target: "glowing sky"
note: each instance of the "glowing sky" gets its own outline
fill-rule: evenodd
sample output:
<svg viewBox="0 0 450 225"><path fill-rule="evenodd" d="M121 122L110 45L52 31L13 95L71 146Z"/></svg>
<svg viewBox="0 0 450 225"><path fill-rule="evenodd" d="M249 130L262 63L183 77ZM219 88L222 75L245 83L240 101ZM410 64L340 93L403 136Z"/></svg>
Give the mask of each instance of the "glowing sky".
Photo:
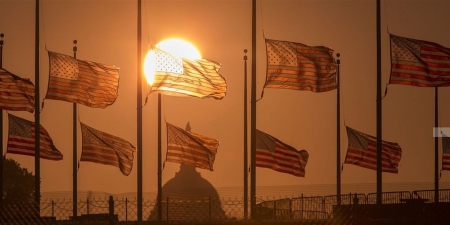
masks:
<svg viewBox="0 0 450 225"><path fill-rule="evenodd" d="M243 105L244 49L248 49L248 69L251 64L251 0L143 0L142 25L142 61L150 47L167 38L178 37L193 43L205 58L222 63L220 72L226 79L228 88L227 95L223 100L163 96L162 109L164 120L182 128L190 121L191 131L220 140L213 172L205 170L196 170L216 187L243 186ZM376 136L376 2L369 0L260 0L257 9L257 93L258 99L264 83L266 62L264 37L302 43L308 45L326 45L341 54L341 159L344 160L347 146L347 138L344 124L361 131ZM41 0L40 28L40 96L45 96L48 79L48 56L46 50L72 55L73 39L78 41L77 58L118 66L120 70L119 96L114 104L102 110L79 106L78 111L80 121L136 144L137 16L137 2L130 0L101 1L97 0L75 1ZM262 168L257 170L257 185L300 185L336 183L336 92L317 93L266 88L263 99L257 102L257 128L270 134L298 149L306 149L310 155L304 179ZM434 123L434 89L389 84L387 96L383 100L383 139L400 143L403 153L398 174L383 174L383 182L434 182L434 139L431 134ZM381 24L382 36L382 77L383 89L388 82L390 70L388 32L401 36L431 41L450 47L450 2L446 0L392 0L382 2ZM0 33L4 33L3 67L16 75L34 80L34 44L35 0L0 0ZM51 135L57 147L64 155L64 161L41 161L41 191L72 191L72 103L45 99L45 106L41 112L41 123ZM119 193L136 191L137 169L136 164L128 178L121 174L119 168L81 161L78 173L78 189ZM157 185L157 95L152 93L143 109L143 191L156 191ZM341 175L343 184L376 182L376 171L345 164ZM440 126L450 127L450 88L439 88L439 104ZM18 161L30 171L34 171L34 157L6 154ZM178 164L166 163L163 172L163 185L180 169ZM9 112L33 121L35 116L26 112ZM450 171L444 171L439 182L449 184ZM3 126L4 151L6 151L7 127ZM148 88L143 84L144 100ZM81 147L81 131L77 145ZM4 125L8 117L4 114ZM163 150L166 144L163 136Z"/></svg>

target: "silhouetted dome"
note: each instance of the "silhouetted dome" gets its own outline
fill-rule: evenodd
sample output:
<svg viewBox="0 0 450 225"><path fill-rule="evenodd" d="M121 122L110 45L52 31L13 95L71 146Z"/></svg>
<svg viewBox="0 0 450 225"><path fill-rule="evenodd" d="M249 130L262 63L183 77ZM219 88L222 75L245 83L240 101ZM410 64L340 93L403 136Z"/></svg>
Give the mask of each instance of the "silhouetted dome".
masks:
<svg viewBox="0 0 450 225"><path fill-rule="evenodd" d="M169 197L184 198L209 198L207 197L216 198L220 198L218 193L210 182L203 178L201 176L200 172L196 171L196 168L188 165L181 164L180 171L176 173L174 178L171 179L162 187L163 191L163 198Z"/></svg>
<svg viewBox="0 0 450 225"><path fill-rule="evenodd" d="M210 216L214 220L227 218L221 206L220 197L218 193L211 183L205 179L201 177L200 172L196 171L196 168L188 165L180 164L180 171L175 173L175 177L169 180L162 188L162 219L167 221L167 202L169 202L169 220L209 220ZM149 217L150 220L154 220L158 219L158 209L156 205Z"/></svg>

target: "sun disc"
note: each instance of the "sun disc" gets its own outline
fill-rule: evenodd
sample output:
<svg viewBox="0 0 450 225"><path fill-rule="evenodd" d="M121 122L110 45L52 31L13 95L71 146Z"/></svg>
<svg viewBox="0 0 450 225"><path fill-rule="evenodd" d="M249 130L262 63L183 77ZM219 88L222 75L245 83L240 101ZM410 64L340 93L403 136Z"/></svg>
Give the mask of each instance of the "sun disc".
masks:
<svg viewBox="0 0 450 225"><path fill-rule="evenodd" d="M186 41L181 39L174 38L172 39L168 39L161 42L155 46L171 54L181 57L189 59L200 59L201 57L200 53L199 52L194 45Z"/></svg>
<svg viewBox="0 0 450 225"><path fill-rule="evenodd" d="M201 59L201 55L194 45L184 40L176 38L168 39L162 41L155 46L173 55L189 59ZM156 66L156 55L154 51L150 50L147 54L144 63L144 73L147 79L147 82L151 85L153 85Z"/></svg>

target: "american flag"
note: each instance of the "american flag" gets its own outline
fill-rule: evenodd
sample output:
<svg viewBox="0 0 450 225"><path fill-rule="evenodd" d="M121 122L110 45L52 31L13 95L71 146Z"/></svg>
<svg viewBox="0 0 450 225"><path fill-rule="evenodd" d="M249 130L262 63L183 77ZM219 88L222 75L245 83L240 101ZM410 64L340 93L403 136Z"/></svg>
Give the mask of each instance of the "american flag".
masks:
<svg viewBox="0 0 450 225"><path fill-rule="evenodd" d="M126 140L98 130L81 123L82 139L82 152L80 161L84 161L97 163L114 166L119 168L122 173L127 176L129 175L132 169L134 156L133 153L137 150L134 146Z"/></svg>
<svg viewBox="0 0 450 225"><path fill-rule="evenodd" d="M370 169L377 170L377 141L376 137L371 136L353 129L349 127L346 127L348 138L348 148L347 153L344 164L351 164ZM401 159L402 151L400 147L397 143L385 141L382 141L382 172L398 173L398 166Z"/></svg>
<svg viewBox="0 0 450 225"><path fill-rule="evenodd" d="M19 117L9 114L8 113L9 125L9 129L7 149L7 153L25 155L31 156L35 156L35 123ZM53 160L62 160L63 156L59 150L55 147L51 138L45 128L41 124L40 129L40 158L44 159Z"/></svg>
<svg viewBox="0 0 450 225"><path fill-rule="evenodd" d="M35 94L35 89L34 85L30 80L21 78L20 77L9 72L3 68L0 68L0 110L23 111L34 112Z"/></svg>
<svg viewBox="0 0 450 225"><path fill-rule="evenodd" d="M212 98L220 100L226 96L227 85L223 76L218 73L221 67L219 63L205 59L191 60L172 55L156 47L154 49L156 57L156 65L154 81L151 88L151 92L157 91L165 95L180 96L188 96L202 98Z"/></svg>
<svg viewBox="0 0 450 225"><path fill-rule="evenodd" d="M435 43L427 41L401 37L390 34L391 52L391 67L390 84L399 84L423 87L439 87L450 86L450 48L447 48Z"/></svg>
<svg viewBox="0 0 450 225"><path fill-rule="evenodd" d="M170 162L179 163L213 171L213 166L219 143L218 141L212 138L197 134L180 128L170 124L166 122L167 126L167 148L166 161Z"/></svg>
<svg viewBox="0 0 450 225"><path fill-rule="evenodd" d="M256 166L258 167L269 168L279 172L291 174L295 176L301 177L305 177L305 169L309 156L306 150L301 150L299 151L292 147L280 141L274 137L266 133L256 129Z"/></svg>
<svg viewBox="0 0 450 225"><path fill-rule="evenodd" d="M442 159L442 170L450 170L450 137L447 136L443 134L442 139L442 146L443 150Z"/></svg>
<svg viewBox="0 0 450 225"><path fill-rule="evenodd" d="M337 88L336 74L337 68L333 53L334 50L328 47L320 46L309 46L299 43L284 41L266 39L267 74L264 88L274 88L298 90L306 90L314 92L324 92L333 90Z"/></svg>
<svg viewBox="0 0 450 225"><path fill-rule="evenodd" d="M114 103L118 95L119 73L118 75L119 70L116 66L107 65L89 61L78 60L73 57L49 51L50 68L48 90L45 98L47 99L60 100L80 104L94 108L104 108Z"/></svg>

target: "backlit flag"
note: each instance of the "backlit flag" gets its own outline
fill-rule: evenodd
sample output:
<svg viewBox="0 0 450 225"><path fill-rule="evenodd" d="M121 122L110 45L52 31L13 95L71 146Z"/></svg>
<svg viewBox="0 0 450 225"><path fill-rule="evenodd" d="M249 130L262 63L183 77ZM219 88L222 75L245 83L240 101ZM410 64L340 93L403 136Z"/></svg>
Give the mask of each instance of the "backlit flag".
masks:
<svg viewBox="0 0 450 225"><path fill-rule="evenodd" d="M183 164L213 171L213 166L219 143L218 141L212 138L197 134L180 128L170 124L166 122L167 126L167 148L166 161L171 162Z"/></svg>
<svg viewBox="0 0 450 225"><path fill-rule="evenodd" d="M179 96L189 96L201 98L212 98L220 100L224 98L226 94L227 86L225 79L218 73L221 67L219 63L205 59L191 60L172 55L156 47L154 49L156 61L156 65L154 81L151 87L151 92L156 91L166 95Z"/></svg>
<svg viewBox="0 0 450 225"><path fill-rule="evenodd" d="M2 68L0 68L0 110L23 111L34 112L35 94L35 88L33 83L29 79L25 79L13 74Z"/></svg>
<svg viewBox="0 0 450 225"><path fill-rule="evenodd" d="M132 169L134 156L133 153L137 150L134 146L126 140L98 130L88 126L80 122L82 133L82 152L80 161L84 161L97 163L114 166L119 168L122 173L127 176L129 175Z"/></svg>
<svg viewBox="0 0 450 225"><path fill-rule="evenodd" d="M324 92L333 90L337 88L336 76L337 68L335 59L333 57L334 50L328 47L320 46L309 46L299 43L284 41L266 39L267 73L266 80L264 88L274 88L298 90L305 90L315 92Z"/></svg>
<svg viewBox="0 0 450 225"><path fill-rule="evenodd" d="M450 86L450 48L447 48L432 42L396 36L391 34L390 36L391 50L391 67L390 84L399 84L423 87L439 87Z"/></svg>
<svg viewBox="0 0 450 225"><path fill-rule="evenodd" d="M60 100L80 104L94 108L104 108L114 103L118 95L119 70L116 66L107 65L89 61L78 60L73 57L49 51L49 56L50 66L48 90L45 98L47 99Z"/></svg>
<svg viewBox="0 0 450 225"><path fill-rule="evenodd" d="M7 153L25 155L31 156L35 156L35 123L19 117L8 114L9 124L9 129L7 149ZM40 158L44 159L53 160L62 160L63 156L59 150L55 147L52 140L50 136L43 126L41 124L40 129Z"/></svg>
<svg viewBox="0 0 450 225"><path fill-rule="evenodd" d="M309 156L306 150L301 150L299 151L292 147L280 141L274 137L266 133L256 129L256 166L258 167L269 168L279 172L291 174L295 176L301 177L305 177L305 169Z"/></svg>
<svg viewBox="0 0 450 225"><path fill-rule="evenodd" d="M443 150L442 159L442 170L450 170L450 137L447 136L443 134L442 137L442 146Z"/></svg>
<svg viewBox="0 0 450 225"><path fill-rule="evenodd" d="M370 169L377 170L377 141L376 137L371 136L353 129L349 127L346 127L348 138L348 148L347 153L344 164L351 164ZM398 166L401 159L402 151L400 147L397 143L385 141L382 141L382 172L398 173Z"/></svg>

